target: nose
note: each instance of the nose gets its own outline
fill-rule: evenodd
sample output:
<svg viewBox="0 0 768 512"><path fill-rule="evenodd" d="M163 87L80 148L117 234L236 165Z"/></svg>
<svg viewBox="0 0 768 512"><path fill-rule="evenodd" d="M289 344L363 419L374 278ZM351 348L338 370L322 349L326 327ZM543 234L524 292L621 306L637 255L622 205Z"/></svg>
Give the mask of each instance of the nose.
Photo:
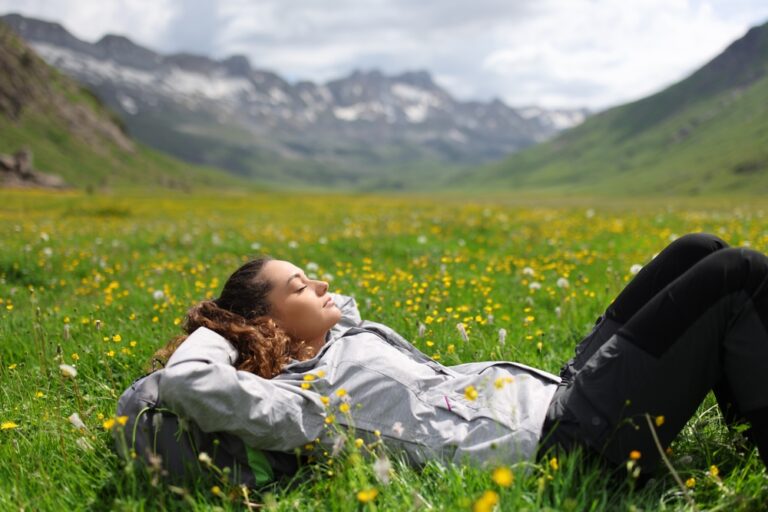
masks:
<svg viewBox="0 0 768 512"><path fill-rule="evenodd" d="M315 281L316 292L319 296L325 294L328 289L329 286L327 282L323 281Z"/></svg>

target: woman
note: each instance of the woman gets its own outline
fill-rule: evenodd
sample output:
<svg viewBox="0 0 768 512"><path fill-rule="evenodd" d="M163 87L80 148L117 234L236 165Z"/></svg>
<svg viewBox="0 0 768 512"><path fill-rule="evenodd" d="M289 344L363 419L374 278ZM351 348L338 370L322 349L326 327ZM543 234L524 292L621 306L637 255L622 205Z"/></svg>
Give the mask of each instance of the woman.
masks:
<svg viewBox="0 0 768 512"><path fill-rule="evenodd" d="M768 455L768 395L762 392L760 380L768 367L768 256L748 248L732 248L716 236L697 232L676 239L643 268L610 305L557 376L514 362L478 362L446 367L423 354L386 325L361 320L353 298L330 293L326 282L309 279L300 268L287 261L260 259L246 263L230 277L217 300L201 302L189 312L185 325L188 335L173 341L156 355L168 362L152 381L158 402L205 432L217 432L242 442L247 450L264 450L272 467L277 464L270 454L292 453L314 443L328 450L335 442L334 423L355 428L357 437L383 437L386 446L400 449L411 463L420 464L430 459L486 465L507 464L531 458L552 447L585 447L617 467L634 458L646 475L658 467L659 455L651 429L666 448L712 389L728 421L746 420L752 423L750 434L765 462ZM143 393L135 385L122 396L118 412L137 412L127 404Z"/></svg>

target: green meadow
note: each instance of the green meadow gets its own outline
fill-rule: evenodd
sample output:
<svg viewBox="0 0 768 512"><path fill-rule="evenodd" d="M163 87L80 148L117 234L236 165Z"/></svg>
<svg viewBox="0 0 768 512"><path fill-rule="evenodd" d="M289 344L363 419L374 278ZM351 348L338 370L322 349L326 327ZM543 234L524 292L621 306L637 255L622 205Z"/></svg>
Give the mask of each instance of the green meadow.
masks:
<svg viewBox="0 0 768 512"><path fill-rule="evenodd" d="M768 501L768 480L756 452L739 450L739 435L725 430L711 394L669 450L668 458L674 470L663 468L641 489L631 477L612 482L577 456L484 469L433 463L418 469L408 467L382 442L365 445L350 431L339 450L304 468L292 479L261 489L240 489L211 471L189 486L169 485L159 469L143 471L117 456L110 431L122 428L114 413L118 396L146 367L151 354L179 332L186 310L198 300L217 296L228 275L249 258L264 253L291 261L330 284L331 291L355 296L363 317L390 325L428 355L448 365L485 360L515 360L556 373L597 318L637 271L676 237L699 230L716 234L730 244L768 251L766 213L759 202L734 198L627 200L488 196L465 199L450 196L269 193L198 195L94 194L2 190L0 200L0 510L492 510L761 510ZM62 373L61 364L75 368L76 375ZM456 328L465 325L466 341ZM382 460L392 467L382 473ZM502 344L498 330L508 333Z"/></svg>

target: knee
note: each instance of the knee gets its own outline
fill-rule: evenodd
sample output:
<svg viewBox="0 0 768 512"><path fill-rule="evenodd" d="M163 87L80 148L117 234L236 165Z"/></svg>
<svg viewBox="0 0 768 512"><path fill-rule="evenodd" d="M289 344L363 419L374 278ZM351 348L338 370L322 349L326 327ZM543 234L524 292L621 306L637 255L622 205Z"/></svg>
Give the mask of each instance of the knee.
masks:
<svg viewBox="0 0 768 512"><path fill-rule="evenodd" d="M697 232L695 233L688 233L676 239L673 244L681 250L688 252L706 255L729 247L729 244L714 234L703 232Z"/></svg>
<svg viewBox="0 0 768 512"><path fill-rule="evenodd" d="M712 276L727 278L734 284L739 283L743 285L745 289L751 289L760 285L768 274L768 256L760 251L745 247L728 247L709 256L706 260Z"/></svg>

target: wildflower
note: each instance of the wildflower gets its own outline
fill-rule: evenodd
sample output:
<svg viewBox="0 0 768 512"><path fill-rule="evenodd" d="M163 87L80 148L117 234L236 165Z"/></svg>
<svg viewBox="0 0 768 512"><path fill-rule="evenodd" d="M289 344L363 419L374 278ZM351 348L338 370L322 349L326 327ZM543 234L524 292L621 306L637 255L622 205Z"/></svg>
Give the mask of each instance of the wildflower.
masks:
<svg viewBox="0 0 768 512"><path fill-rule="evenodd" d="M712 465L709 469L709 474L713 477L718 477L719 473L719 469L716 465Z"/></svg>
<svg viewBox="0 0 768 512"><path fill-rule="evenodd" d="M110 430L115 426L116 420L113 418L109 418L102 423L103 428L106 430Z"/></svg>
<svg viewBox="0 0 768 512"><path fill-rule="evenodd" d="M312 381L316 379L316 376L311 374L306 374L308 375L304 375L303 380L306 381Z"/></svg>
<svg viewBox="0 0 768 512"><path fill-rule="evenodd" d="M334 422L335 421L335 417L332 413L325 418L325 422L326 424L330 424Z"/></svg>
<svg viewBox="0 0 768 512"><path fill-rule="evenodd" d="M539 341L536 345L538 351L541 352L543 349L543 342Z"/></svg>
<svg viewBox="0 0 768 512"><path fill-rule="evenodd" d="M531 267L525 266L522 272L525 275L529 276L533 276L535 275L535 271Z"/></svg>
<svg viewBox="0 0 768 512"><path fill-rule="evenodd" d="M305 267L307 271L314 272L315 272L319 269L319 265L315 262L308 262Z"/></svg>
<svg viewBox="0 0 768 512"><path fill-rule="evenodd" d="M75 353L72 353L71 356L72 361L78 361L80 359L79 354Z"/></svg>
<svg viewBox="0 0 768 512"><path fill-rule="evenodd" d="M660 415L655 418L655 424L658 428L659 427L663 425L665 421L665 417L662 415Z"/></svg>
<svg viewBox="0 0 768 512"><path fill-rule="evenodd" d="M642 265L638 264L633 264L630 268L630 273L633 275L637 274L642 268Z"/></svg>
<svg viewBox="0 0 768 512"><path fill-rule="evenodd" d="M493 470L492 476L492 480L498 485L503 487L507 487L511 486L514 480L514 475L508 466L501 466Z"/></svg>
<svg viewBox="0 0 768 512"><path fill-rule="evenodd" d="M537 290L541 288L541 284L539 282L535 281L534 281L529 284L529 289L532 290Z"/></svg>
<svg viewBox="0 0 768 512"><path fill-rule="evenodd" d="M59 367L61 374L66 378L75 378L77 375L77 370L73 366L66 364L60 364Z"/></svg>
<svg viewBox="0 0 768 512"><path fill-rule="evenodd" d="M45 396L45 394L41 391L37 391L35 394L35 398L44 398Z"/></svg>
<svg viewBox="0 0 768 512"><path fill-rule="evenodd" d="M389 460L386 455L382 455L374 462L373 467L374 473L376 477L381 483L387 485L390 481L390 473L392 468Z"/></svg>
<svg viewBox="0 0 768 512"><path fill-rule="evenodd" d="M378 494L378 490L374 488L370 488L368 489L359 491L356 496L359 502L366 503L373 501Z"/></svg>
<svg viewBox="0 0 768 512"><path fill-rule="evenodd" d="M74 413L68 417L68 419L72 425L76 428L81 430L85 430L86 429L86 425L84 423L81 419L78 413Z"/></svg>
<svg viewBox="0 0 768 512"><path fill-rule="evenodd" d="M463 323L457 323L456 327L463 341L468 342L469 340L465 327Z"/></svg>
<svg viewBox="0 0 768 512"><path fill-rule="evenodd" d="M480 498L474 503L473 508L473 512L490 512L498 504L499 500L499 495L495 492L490 490L486 490Z"/></svg>
<svg viewBox="0 0 768 512"><path fill-rule="evenodd" d="M94 322L94 324L97 330L100 330L102 326L102 322L100 319L96 319Z"/></svg>
<svg viewBox="0 0 768 512"><path fill-rule="evenodd" d="M696 483L696 482L695 478L691 477L692 478L688 478L685 483L686 487L690 489L695 487Z"/></svg>
<svg viewBox="0 0 768 512"><path fill-rule="evenodd" d="M349 404L345 402L339 405L339 411L343 413L348 413L350 409L350 408Z"/></svg>
<svg viewBox="0 0 768 512"><path fill-rule="evenodd" d="M476 400L478 396L478 392L474 386L470 385L465 388L464 392L465 398L471 401L472 401Z"/></svg>
<svg viewBox="0 0 768 512"><path fill-rule="evenodd" d="M420 322L419 324L418 331L418 337L422 337L424 336L426 332L426 325Z"/></svg>
<svg viewBox="0 0 768 512"><path fill-rule="evenodd" d="M320 378L324 377L325 376L325 372L322 370L318 370L316 373L317 377Z"/></svg>
<svg viewBox="0 0 768 512"><path fill-rule="evenodd" d="M565 277L560 277L557 281L556 283L558 287L563 288L567 288L569 287L569 283L568 279L564 278Z"/></svg>
<svg viewBox="0 0 768 512"><path fill-rule="evenodd" d="M205 452L200 452L198 456L198 460L202 463L207 466L212 466L213 462L212 458Z"/></svg>
<svg viewBox="0 0 768 512"><path fill-rule="evenodd" d="M154 300L159 301L163 299L164 299L165 295L163 291L164 290L154 290L152 295Z"/></svg>
<svg viewBox="0 0 768 512"><path fill-rule="evenodd" d="M417 238L417 242L420 244L425 244L427 241L427 237L423 235L421 235Z"/></svg>
<svg viewBox="0 0 768 512"><path fill-rule="evenodd" d="M557 458L556 457L552 457L549 462L549 464L550 468L554 471L557 471L559 468L559 463Z"/></svg>
<svg viewBox="0 0 768 512"><path fill-rule="evenodd" d="M261 244L257 242L253 242L250 246L251 249L255 251L257 251L261 249Z"/></svg>
<svg viewBox="0 0 768 512"><path fill-rule="evenodd" d="M122 415L124 416L118 416L116 419L120 426L125 426L128 420L128 416Z"/></svg>
<svg viewBox="0 0 768 512"><path fill-rule="evenodd" d="M502 328L500 328L498 332L498 336L499 344L503 346L505 345L505 341L506 339L507 333L506 329Z"/></svg>
<svg viewBox="0 0 768 512"><path fill-rule="evenodd" d="M222 493L222 492L219 486L215 485L211 488L212 495L213 494L219 497Z"/></svg>
<svg viewBox="0 0 768 512"><path fill-rule="evenodd" d="M345 389L341 388L336 391L336 395L339 397L343 397L348 394L347 393Z"/></svg>
<svg viewBox="0 0 768 512"><path fill-rule="evenodd" d="M323 405L327 406L330 402L330 398L326 396L321 396L320 399L323 404Z"/></svg>
<svg viewBox="0 0 768 512"><path fill-rule="evenodd" d="M304 383L301 383L301 388L306 390L310 388L310 384L306 382L302 382Z"/></svg>
<svg viewBox="0 0 768 512"><path fill-rule="evenodd" d="M398 421L393 424L392 429L395 434L399 437L401 437L403 432L404 432L404 429L401 422Z"/></svg>
<svg viewBox="0 0 768 512"><path fill-rule="evenodd" d="M561 318L562 314L562 310L559 306L555 308L555 314L557 318Z"/></svg>
<svg viewBox="0 0 768 512"><path fill-rule="evenodd" d="M16 423L12 421L5 421L0 424L0 430L8 430L17 428L19 425Z"/></svg>
<svg viewBox="0 0 768 512"><path fill-rule="evenodd" d="M629 455L629 457L631 460L635 460L635 461L641 458L641 452L637 450L632 450Z"/></svg>
<svg viewBox="0 0 768 512"><path fill-rule="evenodd" d="M360 438L356 438L354 442L356 448L358 448L358 449L362 447L364 443L363 439Z"/></svg>

